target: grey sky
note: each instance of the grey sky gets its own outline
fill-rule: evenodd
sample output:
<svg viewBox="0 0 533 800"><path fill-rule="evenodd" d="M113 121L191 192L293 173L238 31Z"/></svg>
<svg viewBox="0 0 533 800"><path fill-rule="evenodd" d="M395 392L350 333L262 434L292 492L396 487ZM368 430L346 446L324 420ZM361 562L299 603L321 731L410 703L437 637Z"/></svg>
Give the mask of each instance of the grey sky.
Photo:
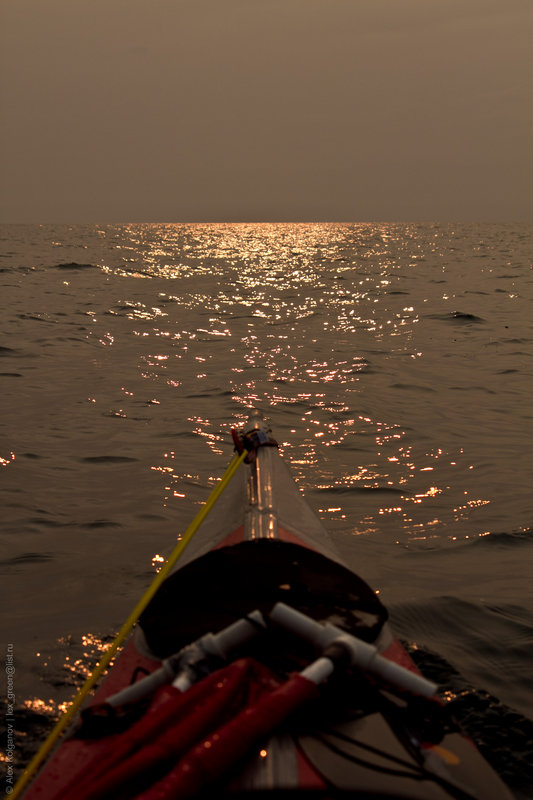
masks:
<svg viewBox="0 0 533 800"><path fill-rule="evenodd" d="M0 221L29 222L253 220L531 220L533 208L533 2L529 0L0 0L2 121L0 152L2 159Z"/></svg>

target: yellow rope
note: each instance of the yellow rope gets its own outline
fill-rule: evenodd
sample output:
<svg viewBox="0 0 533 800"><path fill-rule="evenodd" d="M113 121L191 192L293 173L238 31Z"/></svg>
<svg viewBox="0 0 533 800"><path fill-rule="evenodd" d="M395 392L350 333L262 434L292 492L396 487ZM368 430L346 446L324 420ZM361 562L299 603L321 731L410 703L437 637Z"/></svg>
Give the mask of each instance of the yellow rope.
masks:
<svg viewBox="0 0 533 800"><path fill-rule="evenodd" d="M207 500L191 523L166 562L148 589L121 628L118 634L72 702L70 706L54 727L15 785L9 799L16 800L21 794L37 770L50 753L65 729L69 725L90 692L109 664L119 648L131 631L136 622L172 568L176 563L217 500L228 484L247 454L246 450L233 459L222 478L213 489Z"/></svg>

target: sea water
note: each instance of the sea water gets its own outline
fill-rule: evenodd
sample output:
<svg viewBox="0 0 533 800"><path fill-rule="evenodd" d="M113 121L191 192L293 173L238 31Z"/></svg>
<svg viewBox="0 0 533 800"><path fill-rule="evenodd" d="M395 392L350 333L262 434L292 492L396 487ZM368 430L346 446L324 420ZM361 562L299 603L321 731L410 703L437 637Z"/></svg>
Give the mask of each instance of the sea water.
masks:
<svg viewBox="0 0 533 800"><path fill-rule="evenodd" d="M102 225L10 225L1 227L0 462L2 505L0 527L3 604L2 634L15 655L19 753L22 761L120 625L228 463L232 449L230 429L243 423L250 409L259 408L270 418L277 440L300 488L321 518L348 564L378 590L401 637L441 682L450 702L473 704L482 745L508 780L525 789L533 704L533 454L533 280L530 224L461 224L110 224Z"/></svg>

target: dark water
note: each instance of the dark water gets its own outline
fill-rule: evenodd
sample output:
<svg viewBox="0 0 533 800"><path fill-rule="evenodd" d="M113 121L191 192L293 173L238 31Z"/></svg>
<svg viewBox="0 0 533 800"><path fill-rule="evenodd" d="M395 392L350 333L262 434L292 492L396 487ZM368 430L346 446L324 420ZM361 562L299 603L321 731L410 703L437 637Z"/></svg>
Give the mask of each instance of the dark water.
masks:
<svg viewBox="0 0 533 800"><path fill-rule="evenodd" d="M256 405L267 413L296 478L348 562L380 592L401 635L439 678L465 719L486 737L485 751L513 786L526 790L530 778L524 765L531 761L533 630L533 497L532 493L533 287L530 226L524 225L165 225L3 226L1 230L0 456L3 508L0 523L4 640L15 648L19 760L34 748L39 729L70 696L103 645L127 615L158 565L232 455L229 432Z"/></svg>

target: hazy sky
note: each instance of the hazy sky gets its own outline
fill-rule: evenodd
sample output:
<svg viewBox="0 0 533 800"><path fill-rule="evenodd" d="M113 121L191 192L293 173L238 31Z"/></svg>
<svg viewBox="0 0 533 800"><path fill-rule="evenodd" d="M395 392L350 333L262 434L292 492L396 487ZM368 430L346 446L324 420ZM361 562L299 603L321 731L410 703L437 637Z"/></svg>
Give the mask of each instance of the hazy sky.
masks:
<svg viewBox="0 0 533 800"><path fill-rule="evenodd" d="M0 0L1 129L0 152L2 161L0 221L31 222L273 220L478 220L511 221L533 218L533 0Z"/></svg>

